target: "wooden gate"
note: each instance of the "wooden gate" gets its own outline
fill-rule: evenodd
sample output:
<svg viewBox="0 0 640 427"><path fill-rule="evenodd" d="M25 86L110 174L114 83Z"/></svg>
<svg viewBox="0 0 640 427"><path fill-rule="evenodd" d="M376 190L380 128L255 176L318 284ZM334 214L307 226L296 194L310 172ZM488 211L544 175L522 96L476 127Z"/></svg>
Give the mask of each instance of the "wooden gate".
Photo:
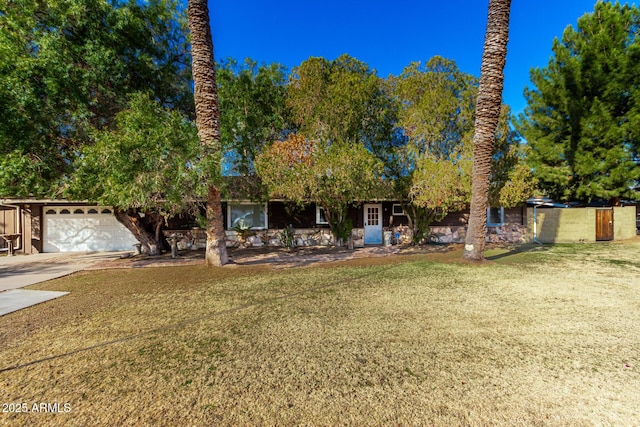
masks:
<svg viewBox="0 0 640 427"><path fill-rule="evenodd" d="M613 240L614 236L613 213L613 209L596 209L596 241L608 241Z"/></svg>

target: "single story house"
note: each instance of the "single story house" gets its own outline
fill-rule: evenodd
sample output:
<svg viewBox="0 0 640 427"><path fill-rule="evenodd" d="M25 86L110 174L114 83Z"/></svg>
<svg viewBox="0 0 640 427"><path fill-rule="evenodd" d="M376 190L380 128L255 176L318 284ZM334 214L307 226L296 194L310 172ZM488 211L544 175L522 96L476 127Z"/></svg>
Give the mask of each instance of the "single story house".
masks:
<svg viewBox="0 0 640 427"><path fill-rule="evenodd" d="M20 199L0 199L0 235L11 238L12 245L17 253L119 251L132 250L137 241L127 228L116 220L111 207L64 200ZM313 203L301 208L296 208L281 200L258 203L244 200L234 201L223 202L223 211L227 232L228 246L243 246L282 245L282 230L291 225L295 230L295 242L297 246L328 245L333 243L333 238L322 208ZM408 219L400 203L385 200L363 202L350 208L349 215L354 225L353 238L355 246L378 245L385 243L407 243L411 241ZM525 206L511 209L490 208L488 214L488 241L500 241L521 242L526 239L527 212ZM193 218L177 217L169 221L164 234L177 236L180 249L204 247L206 236L204 230L200 229ZM432 225L431 232L441 243L463 243L469 211L461 211L447 216L441 221ZM8 241L0 239L0 250L8 250Z"/></svg>

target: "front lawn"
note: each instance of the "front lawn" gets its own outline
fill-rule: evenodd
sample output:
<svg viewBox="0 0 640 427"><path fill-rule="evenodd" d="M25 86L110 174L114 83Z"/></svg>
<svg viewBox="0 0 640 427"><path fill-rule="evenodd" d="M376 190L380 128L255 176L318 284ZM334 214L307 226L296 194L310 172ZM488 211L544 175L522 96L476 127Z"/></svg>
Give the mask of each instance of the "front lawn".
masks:
<svg viewBox="0 0 640 427"><path fill-rule="evenodd" d="M319 425L323 426L492 425L640 425L640 243L533 247L525 251L496 250L487 254L493 260L479 267L460 262L457 255L419 255L378 258L371 262L357 260L284 270L261 266L230 266L219 269L191 266L92 271L41 284L33 288L72 292L63 298L0 317L0 425L102 425L106 426L139 425ZM17 405L30 411L16 414Z"/></svg>

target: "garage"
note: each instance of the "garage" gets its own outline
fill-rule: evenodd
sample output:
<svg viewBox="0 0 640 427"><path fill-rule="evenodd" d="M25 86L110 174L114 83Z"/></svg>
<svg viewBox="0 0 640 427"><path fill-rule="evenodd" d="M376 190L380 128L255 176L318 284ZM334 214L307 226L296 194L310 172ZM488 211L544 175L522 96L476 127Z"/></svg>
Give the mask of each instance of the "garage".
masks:
<svg viewBox="0 0 640 427"><path fill-rule="evenodd" d="M132 250L133 245L138 242L129 230L116 220L112 208L93 206L61 206L57 207L48 206L44 207L43 236L43 252L85 252L108 251L119 251Z"/></svg>

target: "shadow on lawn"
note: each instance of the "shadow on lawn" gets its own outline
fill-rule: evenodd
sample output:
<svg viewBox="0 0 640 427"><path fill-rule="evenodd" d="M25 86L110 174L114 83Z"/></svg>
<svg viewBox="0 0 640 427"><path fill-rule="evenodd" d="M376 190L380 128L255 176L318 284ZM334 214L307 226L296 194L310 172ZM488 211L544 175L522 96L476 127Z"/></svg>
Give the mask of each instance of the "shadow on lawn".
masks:
<svg viewBox="0 0 640 427"><path fill-rule="evenodd" d="M507 250L494 255L486 256L485 259L491 261L495 261L506 258L522 254L533 253L537 253L546 252L552 249L553 245L546 245L531 243L524 243L524 244L504 246L499 247Z"/></svg>

